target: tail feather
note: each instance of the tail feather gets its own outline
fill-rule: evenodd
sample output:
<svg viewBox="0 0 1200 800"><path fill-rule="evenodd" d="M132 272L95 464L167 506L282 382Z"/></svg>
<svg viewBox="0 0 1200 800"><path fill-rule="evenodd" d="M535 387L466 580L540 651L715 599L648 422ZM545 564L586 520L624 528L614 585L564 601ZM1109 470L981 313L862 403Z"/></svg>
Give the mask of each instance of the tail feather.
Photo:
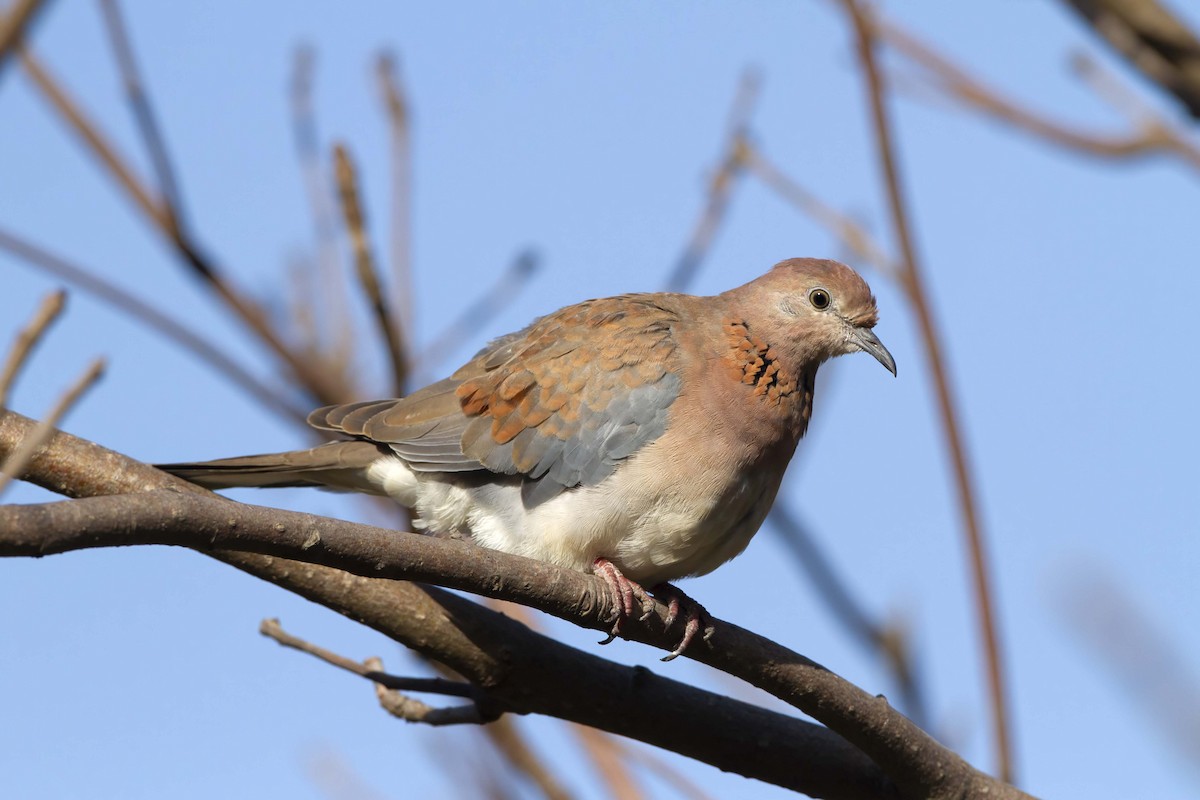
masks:
<svg viewBox="0 0 1200 800"><path fill-rule="evenodd" d="M368 441L355 440L331 442L306 450L220 459L206 462L161 464L156 467L183 479L209 489L244 487L320 487L378 493L380 489L366 481L366 471L370 464L382 456L393 455L388 448Z"/></svg>

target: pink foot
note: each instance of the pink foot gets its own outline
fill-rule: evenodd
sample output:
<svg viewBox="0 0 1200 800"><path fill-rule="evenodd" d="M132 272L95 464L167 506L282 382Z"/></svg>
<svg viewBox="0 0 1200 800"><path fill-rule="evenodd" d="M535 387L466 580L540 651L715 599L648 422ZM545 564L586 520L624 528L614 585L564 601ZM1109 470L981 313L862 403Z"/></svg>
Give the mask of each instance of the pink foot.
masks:
<svg viewBox="0 0 1200 800"><path fill-rule="evenodd" d="M642 610L638 620L644 620L653 612L654 600L638 583L628 578L607 558L597 558L593 564L593 572L604 581L609 591L613 609L610 619L613 625L608 636L599 644L608 644L619 635L622 621L634 615L635 599ZM686 621L682 638L677 647L661 660L670 661L681 655L699 632L703 631L702 638L707 641L715 630L705 609L683 592L669 583L656 585L653 592L668 604L668 615L664 623L666 630L670 628L682 613Z"/></svg>
<svg viewBox="0 0 1200 800"><path fill-rule="evenodd" d="M638 601L642 611L640 619L644 620L653 610L654 600L638 583L629 579L609 560L601 557L596 559L593 564L593 572L604 581L609 590L613 608L613 612L609 620L614 624L609 634L600 644L609 644L619 635L621 622L625 619L633 616L634 600Z"/></svg>
<svg viewBox="0 0 1200 800"><path fill-rule="evenodd" d="M705 608L678 588L668 583L662 583L654 587L653 592L660 599L664 599L668 606L668 615L664 623L664 628L669 629L683 611L686 621L682 639L675 649L661 660L665 662L673 660L683 653L698 632L703 631L702 639L708 641L716 630Z"/></svg>

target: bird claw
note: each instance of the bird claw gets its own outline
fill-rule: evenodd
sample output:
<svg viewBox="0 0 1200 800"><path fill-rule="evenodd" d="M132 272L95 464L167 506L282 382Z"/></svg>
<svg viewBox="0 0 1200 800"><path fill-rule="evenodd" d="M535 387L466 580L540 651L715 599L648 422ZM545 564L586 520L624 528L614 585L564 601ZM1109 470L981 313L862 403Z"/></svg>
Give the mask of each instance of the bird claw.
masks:
<svg viewBox="0 0 1200 800"><path fill-rule="evenodd" d="M636 582L629 579L608 559L598 557L593 564L593 572L605 582L612 604L612 612L607 621L612 622L612 627L607 637L598 644L608 645L620 635L622 621L633 616L635 599L642 612L638 619L643 622L650 617L655 607L655 599ZM682 637L675 649L661 660L665 662L673 660L683 653L699 632L703 631L701 638L707 642L715 630L707 611L698 603L676 587L667 582L654 587L654 593L666 602L669 611L663 625L668 631L682 614L686 620Z"/></svg>
<svg viewBox="0 0 1200 800"><path fill-rule="evenodd" d="M667 582L654 587L655 594L665 599L668 607L668 613L663 625L668 631L679 618L682 610L686 619L683 635L680 642L675 649L661 659L664 663L671 661L683 653L698 633L703 631L702 640L709 641L716 630L705 608L676 587Z"/></svg>
<svg viewBox="0 0 1200 800"><path fill-rule="evenodd" d="M615 564L604 558L597 558L592 565L594 573L603 580L608 589L612 604L612 612L607 620L614 624L607 637L598 644L605 645L615 640L620 633L621 622L625 619L633 616L635 599L643 612L638 621L645 620L653 611L655 601L639 584L625 577Z"/></svg>

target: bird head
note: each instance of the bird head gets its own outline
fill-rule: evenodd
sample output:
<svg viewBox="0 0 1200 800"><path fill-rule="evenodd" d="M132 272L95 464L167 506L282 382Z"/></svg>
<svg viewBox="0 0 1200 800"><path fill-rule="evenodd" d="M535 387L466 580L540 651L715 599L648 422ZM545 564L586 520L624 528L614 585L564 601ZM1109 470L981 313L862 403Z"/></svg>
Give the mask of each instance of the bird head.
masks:
<svg viewBox="0 0 1200 800"><path fill-rule="evenodd" d="M878 318L875 299L866 283L859 274L849 267L836 261L815 259L788 259L777 264L765 275L732 291L747 320L752 322L752 327L793 364L814 366L831 358L861 350L871 355L895 376L895 360L873 331Z"/></svg>

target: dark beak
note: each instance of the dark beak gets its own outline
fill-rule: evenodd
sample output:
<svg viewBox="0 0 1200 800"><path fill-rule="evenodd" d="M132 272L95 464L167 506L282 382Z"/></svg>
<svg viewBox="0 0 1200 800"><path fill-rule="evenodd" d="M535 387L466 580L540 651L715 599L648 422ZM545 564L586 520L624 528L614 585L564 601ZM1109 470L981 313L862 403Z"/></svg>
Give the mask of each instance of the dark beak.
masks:
<svg viewBox="0 0 1200 800"><path fill-rule="evenodd" d="M863 351L870 354L895 376L897 372L894 358L872 330L865 328L851 327L851 339Z"/></svg>

